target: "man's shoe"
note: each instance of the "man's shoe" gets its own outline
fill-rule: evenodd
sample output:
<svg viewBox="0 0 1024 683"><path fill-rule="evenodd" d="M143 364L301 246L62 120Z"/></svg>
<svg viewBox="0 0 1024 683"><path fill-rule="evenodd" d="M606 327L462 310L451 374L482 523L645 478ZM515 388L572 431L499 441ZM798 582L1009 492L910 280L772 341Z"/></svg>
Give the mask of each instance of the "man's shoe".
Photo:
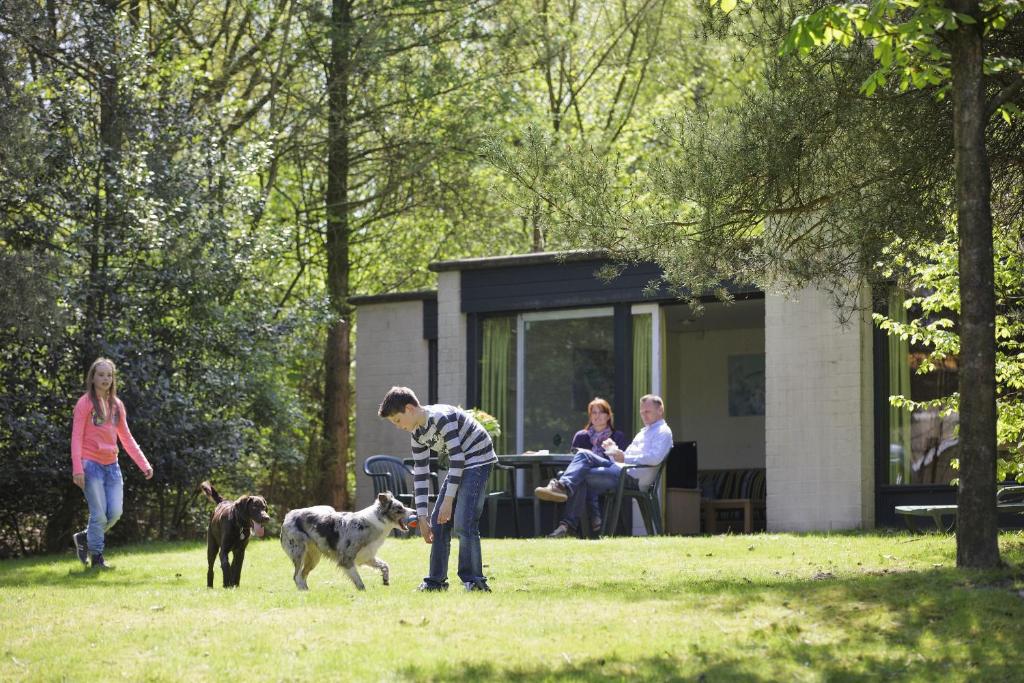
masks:
<svg viewBox="0 0 1024 683"><path fill-rule="evenodd" d="M602 519L598 516L594 516L591 520L591 531L596 534L599 534L602 528Z"/></svg>
<svg viewBox="0 0 1024 683"><path fill-rule="evenodd" d="M560 523L551 534L548 535L548 538L566 538L572 536L572 530L564 523Z"/></svg>
<svg viewBox="0 0 1024 683"><path fill-rule="evenodd" d="M108 570L113 568L113 566L106 563L102 554L103 553L93 554L91 558L91 565L93 569Z"/></svg>
<svg viewBox="0 0 1024 683"><path fill-rule="evenodd" d="M418 586L417 590L421 592L436 592L447 591L449 587L448 583L440 584L432 583L425 581Z"/></svg>
<svg viewBox="0 0 1024 683"><path fill-rule="evenodd" d="M568 497L566 487L556 480L552 479L547 486L535 488L535 496L539 499L559 503L565 502Z"/></svg>
<svg viewBox="0 0 1024 683"><path fill-rule="evenodd" d="M88 559L87 536L85 531L74 533L73 536L73 540L76 550L77 557L83 565L88 565Z"/></svg>
<svg viewBox="0 0 1024 683"><path fill-rule="evenodd" d="M464 583L465 590L468 592L492 592L485 580L478 580L476 581L468 581Z"/></svg>

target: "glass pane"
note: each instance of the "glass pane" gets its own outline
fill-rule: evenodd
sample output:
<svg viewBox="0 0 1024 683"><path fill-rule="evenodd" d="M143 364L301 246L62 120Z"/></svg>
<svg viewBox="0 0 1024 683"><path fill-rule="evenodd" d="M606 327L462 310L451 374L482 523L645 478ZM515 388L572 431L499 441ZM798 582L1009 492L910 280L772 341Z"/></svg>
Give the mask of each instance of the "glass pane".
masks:
<svg viewBox="0 0 1024 683"><path fill-rule="evenodd" d="M552 452L568 452L573 435L587 423L586 406L597 395L614 404L614 333L612 316L569 319L526 321L524 336L524 419L523 430L525 450L547 449Z"/></svg>
<svg viewBox="0 0 1024 683"><path fill-rule="evenodd" d="M911 411L901 407L889 407L890 436L889 471L888 483L897 485L916 484L949 484L957 475L951 466L951 460L958 457L958 413L943 416L938 408L924 408ZM951 395L958 390L958 362L956 358L948 358L934 370L922 375L916 372L927 356L928 350L925 346L890 336L888 340L889 350L889 394L907 396L914 401L926 401ZM908 317L922 315L920 310L907 311L902 305L903 293L896 293L890 299L890 316L895 320L905 323ZM950 312L944 312L942 317L956 318Z"/></svg>
<svg viewBox="0 0 1024 683"><path fill-rule="evenodd" d="M943 416L937 407L912 411L910 423L910 439L911 451L909 484L947 484L958 475L951 465L951 461L959 457L958 423L960 418L956 412ZM947 396L958 390L958 368L957 359L951 358L935 370L924 375L916 375L916 369L927 353L911 344L909 360L911 367L911 398L917 402Z"/></svg>

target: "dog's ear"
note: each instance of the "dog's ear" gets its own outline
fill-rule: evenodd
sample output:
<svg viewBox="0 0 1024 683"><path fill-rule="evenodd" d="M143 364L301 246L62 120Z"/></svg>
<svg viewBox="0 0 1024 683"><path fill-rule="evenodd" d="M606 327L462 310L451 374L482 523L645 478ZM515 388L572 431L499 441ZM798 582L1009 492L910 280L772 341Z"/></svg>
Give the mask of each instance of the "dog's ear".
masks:
<svg viewBox="0 0 1024 683"><path fill-rule="evenodd" d="M378 502L382 505L386 505L393 499L392 495L390 491L386 491L378 494Z"/></svg>

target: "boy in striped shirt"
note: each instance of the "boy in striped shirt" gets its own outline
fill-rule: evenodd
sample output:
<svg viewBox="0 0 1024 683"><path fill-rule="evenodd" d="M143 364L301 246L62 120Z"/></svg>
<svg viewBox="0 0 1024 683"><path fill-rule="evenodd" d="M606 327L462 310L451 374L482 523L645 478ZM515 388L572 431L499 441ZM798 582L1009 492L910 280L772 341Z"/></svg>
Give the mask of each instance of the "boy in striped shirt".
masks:
<svg viewBox="0 0 1024 683"><path fill-rule="evenodd" d="M415 500L421 536L431 547L429 574L418 589L424 591L448 590L447 576L452 532L459 537L458 575L466 590L490 592L482 568L479 522L485 501L485 488L492 466L497 460L489 434L470 414L458 407L443 404L421 405L413 391L406 387L392 387L385 396L377 413L400 429L411 433L411 449L414 460L413 472ZM443 467L447 461L447 473L441 485L433 512L428 516L429 462L432 451Z"/></svg>

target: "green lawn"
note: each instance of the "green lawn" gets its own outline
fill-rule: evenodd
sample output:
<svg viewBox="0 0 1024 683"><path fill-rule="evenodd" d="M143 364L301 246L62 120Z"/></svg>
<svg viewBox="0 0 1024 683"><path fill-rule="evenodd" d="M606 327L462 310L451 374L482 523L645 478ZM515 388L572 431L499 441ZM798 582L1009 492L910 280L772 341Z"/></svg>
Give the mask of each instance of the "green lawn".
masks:
<svg viewBox="0 0 1024 683"><path fill-rule="evenodd" d="M294 589L290 566L275 538L251 543L239 590L205 588L205 549L199 543L155 544L107 549L113 572L85 571L72 554L0 563L0 680L476 681L481 680L580 680L830 681L839 680L992 681L1024 679L1020 655L1024 645L1024 534L1004 533L1000 547L1010 568L997 572L956 571L952 536L899 534L773 535L601 540L483 540L483 549L493 593L420 594L414 591L427 566L428 547L419 540L388 540L380 555L392 565L392 586L384 587L375 571L361 569L368 590L358 594L343 573L324 562L311 574L308 594Z"/></svg>

